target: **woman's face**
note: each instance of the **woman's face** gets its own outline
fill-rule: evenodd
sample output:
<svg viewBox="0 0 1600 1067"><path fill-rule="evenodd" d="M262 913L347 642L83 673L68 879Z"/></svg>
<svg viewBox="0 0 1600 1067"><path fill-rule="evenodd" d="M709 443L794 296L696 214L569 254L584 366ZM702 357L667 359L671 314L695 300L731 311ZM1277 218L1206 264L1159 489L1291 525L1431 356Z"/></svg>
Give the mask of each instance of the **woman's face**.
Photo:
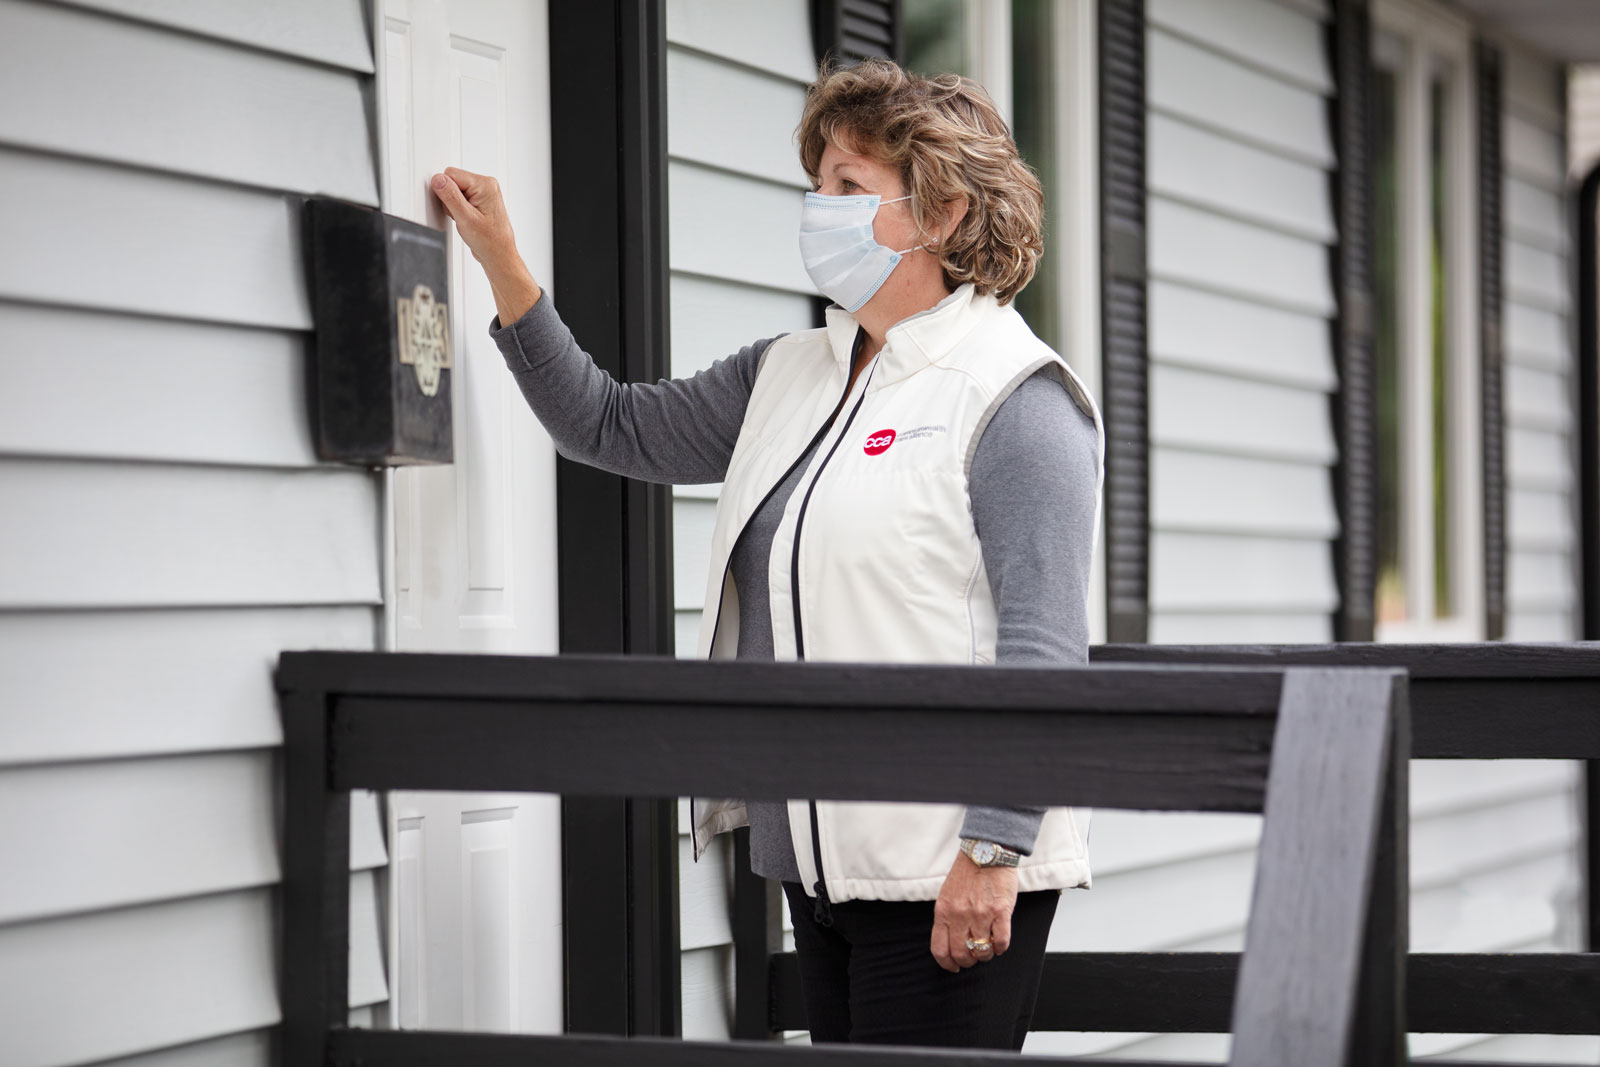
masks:
<svg viewBox="0 0 1600 1067"><path fill-rule="evenodd" d="M900 175L893 167L867 156L856 154L829 143L822 154L819 166L821 183L816 191L828 195L850 195L878 194L885 202L907 194ZM910 199L882 205L874 220L874 238L878 243L896 251L902 251L918 244L918 230L912 216Z"/></svg>

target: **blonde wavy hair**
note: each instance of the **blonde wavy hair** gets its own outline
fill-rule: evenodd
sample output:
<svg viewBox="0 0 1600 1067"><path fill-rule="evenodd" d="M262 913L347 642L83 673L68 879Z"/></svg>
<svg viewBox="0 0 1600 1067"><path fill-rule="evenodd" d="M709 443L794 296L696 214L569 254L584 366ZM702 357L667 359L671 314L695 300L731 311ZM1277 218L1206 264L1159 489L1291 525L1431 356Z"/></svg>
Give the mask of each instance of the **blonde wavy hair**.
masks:
<svg viewBox="0 0 1600 1067"><path fill-rule="evenodd" d="M808 91L797 134L801 164L814 185L820 184L820 160L828 143L898 168L909 194L913 218L924 236L943 221L945 205L964 201L968 210L952 235L929 250L937 252L950 289L971 281L979 294L993 292L1000 303L1007 304L1032 278L1043 252L1044 209L1042 188L1036 174L1021 158L1009 130L985 90L978 83L953 73L931 78L908 72L888 59L868 59L853 67L839 69L826 62Z"/></svg>

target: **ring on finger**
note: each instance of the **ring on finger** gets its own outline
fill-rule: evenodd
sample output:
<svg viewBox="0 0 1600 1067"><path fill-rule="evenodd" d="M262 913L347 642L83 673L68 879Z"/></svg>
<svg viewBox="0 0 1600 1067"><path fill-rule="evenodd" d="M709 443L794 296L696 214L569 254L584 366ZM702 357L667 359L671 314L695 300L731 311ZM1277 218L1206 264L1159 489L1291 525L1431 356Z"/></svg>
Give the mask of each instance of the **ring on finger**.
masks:
<svg viewBox="0 0 1600 1067"><path fill-rule="evenodd" d="M966 939L966 946L969 951L976 952L983 952L992 951L992 942L990 938L972 938L970 937Z"/></svg>

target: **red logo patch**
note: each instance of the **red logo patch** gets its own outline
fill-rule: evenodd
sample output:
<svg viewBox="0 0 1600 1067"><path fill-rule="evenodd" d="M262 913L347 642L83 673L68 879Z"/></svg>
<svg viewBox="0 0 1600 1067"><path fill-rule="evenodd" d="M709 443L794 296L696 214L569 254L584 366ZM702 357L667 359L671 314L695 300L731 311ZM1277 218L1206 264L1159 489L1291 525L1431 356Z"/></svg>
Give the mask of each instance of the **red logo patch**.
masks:
<svg viewBox="0 0 1600 1067"><path fill-rule="evenodd" d="M893 443L896 437L896 431L892 429L884 429L871 434L864 444L864 452L868 455L879 455L888 449Z"/></svg>

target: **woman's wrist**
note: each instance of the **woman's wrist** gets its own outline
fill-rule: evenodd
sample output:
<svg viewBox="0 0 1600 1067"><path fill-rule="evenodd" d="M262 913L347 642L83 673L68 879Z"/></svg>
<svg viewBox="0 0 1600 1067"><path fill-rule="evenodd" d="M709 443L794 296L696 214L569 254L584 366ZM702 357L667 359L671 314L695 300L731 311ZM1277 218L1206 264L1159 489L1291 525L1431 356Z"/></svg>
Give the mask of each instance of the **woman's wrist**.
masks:
<svg viewBox="0 0 1600 1067"><path fill-rule="evenodd" d="M542 297L542 290L519 255L512 249L508 254L492 259L484 259L482 263L494 297L501 325L508 326L520 319Z"/></svg>

